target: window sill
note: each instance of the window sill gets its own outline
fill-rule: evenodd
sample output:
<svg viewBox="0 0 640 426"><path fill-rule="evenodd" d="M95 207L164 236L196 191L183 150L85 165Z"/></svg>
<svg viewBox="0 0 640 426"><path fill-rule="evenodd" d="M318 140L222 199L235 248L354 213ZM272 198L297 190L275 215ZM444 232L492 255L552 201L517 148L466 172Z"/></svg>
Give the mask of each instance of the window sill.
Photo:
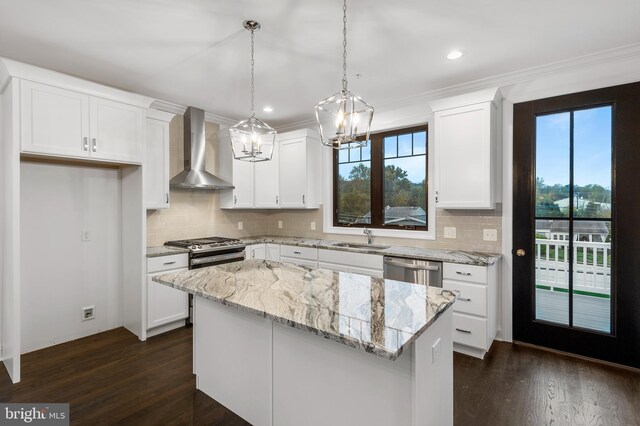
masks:
<svg viewBox="0 0 640 426"><path fill-rule="evenodd" d="M395 229L384 229L370 228L372 232L373 237L380 237L397 238L412 239L435 240L435 232L431 231L415 231ZM350 235L363 235L363 228L336 227L334 226L325 226L323 230L324 233Z"/></svg>

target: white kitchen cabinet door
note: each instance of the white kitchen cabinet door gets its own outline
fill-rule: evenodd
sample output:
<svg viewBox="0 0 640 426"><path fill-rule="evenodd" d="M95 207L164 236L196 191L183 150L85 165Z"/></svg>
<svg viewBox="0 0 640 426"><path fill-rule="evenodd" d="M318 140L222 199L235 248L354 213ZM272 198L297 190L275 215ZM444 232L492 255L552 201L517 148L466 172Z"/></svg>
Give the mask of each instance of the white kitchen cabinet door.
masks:
<svg viewBox="0 0 640 426"><path fill-rule="evenodd" d="M105 99L90 97L90 147L91 157L95 159L128 163L141 163L142 161L145 139L145 114L141 108Z"/></svg>
<svg viewBox="0 0 640 426"><path fill-rule="evenodd" d="M253 208L254 202L254 164L255 163L233 159L233 184L235 187L233 190L233 203L231 208Z"/></svg>
<svg viewBox="0 0 640 426"><path fill-rule="evenodd" d="M161 120L151 119L147 118L146 145L146 149L144 167L144 203L146 209L162 209L169 208L169 123Z"/></svg>
<svg viewBox="0 0 640 426"><path fill-rule="evenodd" d="M278 244L272 244L268 243L267 245L266 243L266 258L267 260L279 262L280 260L280 245Z"/></svg>
<svg viewBox="0 0 640 426"><path fill-rule="evenodd" d="M496 154L496 108L494 102L485 102L476 104L434 112L434 134L436 171L435 176L436 200L438 208L457 209L495 209L495 198Z"/></svg>
<svg viewBox="0 0 640 426"><path fill-rule="evenodd" d="M303 137L295 139L281 141L279 149L280 173L279 179L280 187L280 208L303 208L306 206L307 196L306 192L307 188L307 175L306 158L307 154L306 145L306 138Z"/></svg>
<svg viewBox="0 0 640 426"><path fill-rule="evenodd" d="M189 314L188 309L188 293L151 281L154 276L160 275L168 273L167 271L147 275L147 283L147 329L149 329L183 319L187 318ZM171 270L170 273L186 271L187 269L181 269Z"/></svg>
<svg viewBox="0 0 640 426"><path fill-rule="evenodd" d="M21 148L23 152L71 157L89 158L89 96L80 93L43 84L22 80L20 84L21 136Z"/></svg>
<svg viewBox="0 0 640 426"><path fill-rule="evenodd" d="M318 267L318 262L313 260L294 258L286 257L282 257L281 255L281 260L279 260L283 263L288 263L296 265L308 267L313 269L317 269Z"/></svg>
<svg viewBox="0 0 640 426"><path fill-rule="evenodd" d="M320 261L319 263L318 261L318 267L322 269L326 269L334 271L344 272L348 273L350 268L346 265L337 264L333 263L325 262Z"/></svg>
<svg viewBox="0 0 640 426"><path fill-rule="evenodd" d="M266 248L266 244L255 244L253 245L247 246L245 250L247 259L261 259L265 260L267 255Z"/></svg>
<svg viewBox="0 0 640 426"><path fill-rule="evenodd" d="M279 145L276 141L274 145L274 152L271 160L254 163L254 207L259 208L279 208Z"/></svg>
<svg viewBox="0 0 640 426"><path fill-rule="evenodd" d="M364 275L373 277L378 278L382 278L383 276L383 270L351 266L348 268L350 272L356 274Z"/></svg>

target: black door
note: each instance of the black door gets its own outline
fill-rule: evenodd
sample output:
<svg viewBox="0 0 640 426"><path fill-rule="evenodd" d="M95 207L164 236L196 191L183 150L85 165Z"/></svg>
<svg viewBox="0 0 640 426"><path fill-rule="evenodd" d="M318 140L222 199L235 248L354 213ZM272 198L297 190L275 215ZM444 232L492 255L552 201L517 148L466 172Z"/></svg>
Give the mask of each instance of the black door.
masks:
<svg viewBox="0 0 640 426"><path fill-rule="evenodd" d="M640 83L625 85L522 103L514 105L513 300L514 340L640 368Z"/></svg>

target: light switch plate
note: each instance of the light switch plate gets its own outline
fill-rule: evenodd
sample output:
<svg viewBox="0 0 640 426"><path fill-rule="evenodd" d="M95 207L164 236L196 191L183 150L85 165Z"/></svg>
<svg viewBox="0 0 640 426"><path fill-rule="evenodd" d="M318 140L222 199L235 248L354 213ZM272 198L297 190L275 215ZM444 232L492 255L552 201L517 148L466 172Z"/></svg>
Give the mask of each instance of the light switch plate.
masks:
<svg viewBox="0 0 640 426"><path fill-rule="evenodd" d="M456 227L444 227L444 238L456 239Z"/></svg>
<svg viewBox="0 0 640 426"><path fill-rule="evenodd" d="M243 230L243 223L244 222L240 221L238 223L238 230Z"/></svg>
<svg viewBox="0 0 640 426"><path fill-rule="evenodd" d="M310 229L315 231L316 229L316 222L314 221L312 221L310 225Z"/></svg>
<svg viewBox="0 0 640 426"><path fill-rule="evenodd" d="M278 228L281 229L283 228L283 223L280 219L278 222Z"/></svg>
<svg viewBox="0 0 640 426"><path fill-rule="evenodd" d="M486 241L497 241L497 230L495 229L483 229L483 240Z"/></svg>

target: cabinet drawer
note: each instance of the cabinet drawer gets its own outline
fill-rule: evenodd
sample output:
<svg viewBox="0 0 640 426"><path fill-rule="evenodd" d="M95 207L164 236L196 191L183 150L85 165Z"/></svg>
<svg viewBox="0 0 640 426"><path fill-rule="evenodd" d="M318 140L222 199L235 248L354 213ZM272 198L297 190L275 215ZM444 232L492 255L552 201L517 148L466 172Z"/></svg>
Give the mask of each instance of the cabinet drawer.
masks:
<svg viewBox="0 0 640 426"><path fill-rule="evenodd" d="M487 350L487 320L485 319L470 317L466 315L454 312L453 315L453 325L454 323L453 338L454 342L481 349Z"/></svg>
<svg viewBox="0 0 640 426"><path fill-rule="evenodd" d="M486 284L487 282L487 268L483 266L460 264L444 263L443 268L443 279L450 279L454 280L472 282Z"/></svg>
<svg viewBox="0 0 640 426"><path fill-rule="evenodd" d="M282 245L280 248L280 253L281 257L289 257L293 258L313 260L317 260L318 256L318 252L317 248Z"/></svg>
<svg viewBox="0 0 640 426"><path fill-rule="evenodd" d="M179 268L188 268L188 253L180 254L148 258L147 261L147 273L151 273L163 271L171 270Z"/></svg>
<svg viewBox="0 0 640 426"><path fill-rule="evenodd" d="M469 284L455 281L443 280L443 288L456 293L457 299L453 307L454 311L464 313L482 316L487 316L487 286L475 284Z"/></svg>

